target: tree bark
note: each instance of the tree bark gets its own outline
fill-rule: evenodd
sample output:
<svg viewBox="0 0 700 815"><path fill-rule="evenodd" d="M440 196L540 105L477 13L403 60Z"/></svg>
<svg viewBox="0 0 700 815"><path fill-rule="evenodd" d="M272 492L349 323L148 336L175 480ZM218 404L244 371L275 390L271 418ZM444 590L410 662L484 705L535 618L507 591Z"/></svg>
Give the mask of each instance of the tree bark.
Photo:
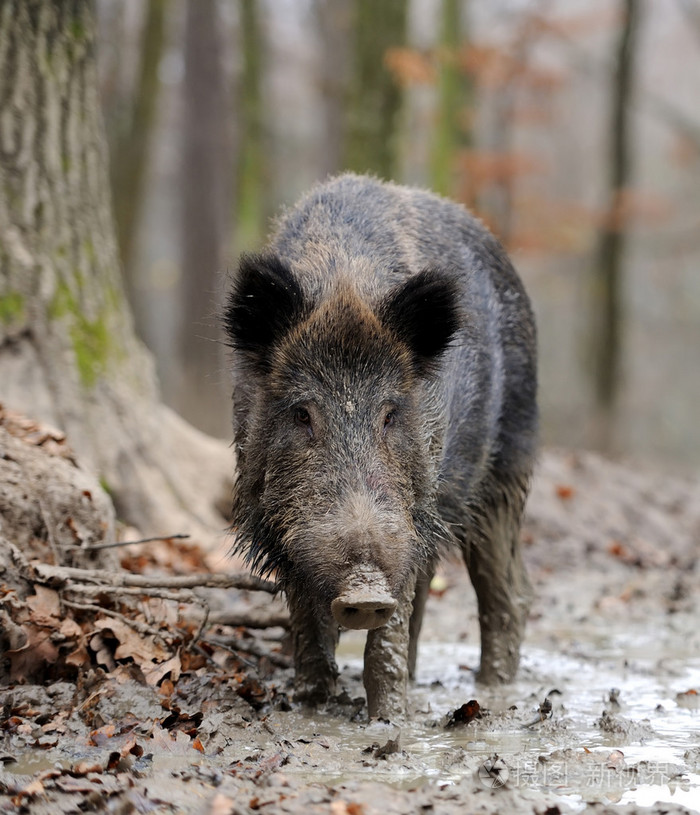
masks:
<svg viewBox="0 0 700 815"><path fill-rule="evenodd" d="M318 161L320 178L342 170L343 144L345 129L344 116L347 100L352 16L352 9L347 0L315 0L315 17L318 29L320 52L320 68L319 73L321 85L323 128L324 136Z"/></svg>
<svg viewBox="0 0 700 815"><path fill-rule="evenodd" d="M64 429L79 458L96 470L112 495L119 515L150 533L190 532L203 538L217 532L224 523L214 504L225 489L228 456L224 446L196 432L160 403L151 357L135 337L120 275L109 191L107 155L97 93L92 4L87 0L5 0L0 6L0 398L7 406Z"/></svg>
<svg viewBox="0 0 700 815"><path fill-rule="evenodd" d="M372 172L385 179L393 179L396 175L398 160L398 123L402 100L402 91L384 63L385 55L389 48L403 46L406 40L408 4L403 0L355 0L355 38L353 76L349 100L344 164L347 169L359 172Z"/></svg>
<svg viewBox="0 0 700 815"><path fill-rule="evenodd" d="M138 78L128 114L119 118L111 151L111 182L114 198L114 207L120 258L124 268L129 297L133 304L137 291L133 278L133 248L143 197L143 185L160 86L158 68L162 55L165 36L165 14L168 0L148 0L141 40L140 53L141 64Z"/></svg>
<svg viewBox="0 0 700 815"><path fill-rule="evenodd" d="M623 305L622 278L626 240L626 228L624 208L624 195L630 184L632 175L632 152L630 122L631 101L635 75L635 55L641 12L641 0L621 0L623 20L616 51L616 64L612 87L608 173L607 210L600 233L594 262L593 283L594 289L593 342L595 413L594 439L596 446L607 451L613 447L615 417L621 377Z"/></svg>
<svg viewBox="0 0 700 815"><path fill-rule="evenodd" d="M238 146L235 186L236 191L235 222L235 244L237 252L250 251L258 248L264 234L268 214L267 199L267 180L265 153L265 134L263 88L263 64L265 51L259 16L258 0L240 0L240 38L243 61L243 67L239 94Z"/></svg>
<svg viewBox="0 0 700 815"><path fill-rule="evenodd" d="M463 19L464 5L460 0L442 0L441 31L439 57L438 106L431 160L432 187L438 193L448 196L456 196L465 185L457 182L456 173L456 163L460 149L468 149L473 143L471 126L467 119L468 112L475 102L473 84L459 67L459 52L465 43Z"/></svg>
<svg viewBox="0 0 700 815"><path fill-rule="evenodd" d="M179 332L182 373L178 391L177 406L184 417L209 433L220 435L226 431L229 413L226 404L229 387L220 372L224 366L223 344L216 315L216 303L222 300L222 270L229 198L230 161L227 146L227 109L223 78L222 46L216 0L188 0L186 17L183 140L181 174L182 216L182 324Z"/></svg>

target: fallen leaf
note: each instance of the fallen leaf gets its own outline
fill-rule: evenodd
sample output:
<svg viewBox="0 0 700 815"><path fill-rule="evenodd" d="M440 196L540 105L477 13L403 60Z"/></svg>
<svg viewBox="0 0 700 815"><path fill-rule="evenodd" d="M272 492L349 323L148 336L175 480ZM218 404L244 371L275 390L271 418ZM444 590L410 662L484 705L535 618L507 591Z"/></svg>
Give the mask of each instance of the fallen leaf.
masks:
<svg viewBox="0 0 700 815"><path fill-rule="evenodd" d="M24 787L20 793L20 795L29 797L37 795L44 792L44 786L43 781L39 778L35 778L37 779L32 780L28 785Z"/></svg>
<svg viewBox="0 0 700 815"><path fill-rule="evenodd" d="M85 775L92 773L101 774L103 771L101 764L93 764L83 761L78 763L71 768L71 772L77 775Z"/></svg>
<svg viewBox="0 0 700 815"><path fill-rule="evenodd" d="M558 484L555 488L555 492L557 496L563 501L570 500L575 494L575 490L571 485Z"/></svg>
<svg viewBox="0 0 700 815"><path fill-rule="evenodd" d="M96 634L90 638L89 644L95 655L95 659L98 665L106 666L108 672L115 671L116 665L110 649L105 642L101 634Z"/></svg>
<svg viewBox="0 0 700 815"><path fill-rule="evenodd" d="M625 562L629 562L631 558L631 553L628 547L626 547L621 541L612 541L609 545L607 550L609 554Z"/></svg>
<svg viewBox="0 0 700 815"><path fill-rule="evenodd" d="M86 647L82 644L77 647L65 657L65 663L68 665L80 668L89 666L90 658Z"/></svg>
<svg viewBox="0 0 700 815"><path fill-rule="evenodd" d="M365 810L362 804L354 802L346 802L342 800L338 800L330 803L330 810L333 815L364 815Z"/></svg>
<svg viewBox="0 0 700 815"><path fill-rule="evenodd" d="M445 726L449 728L457 725L468 724L474 720L480 718L482 714L480 706L477 700L470 700L459 708L448 714L448 720Z"/></svg>
<svg viewBox="0 0 700 815"><path fill-rule="evenodd" d="M122 620L115 618L108 618L95 621L95 628L102 632L110 632L120 643L113 655L117 659L132 658L140 667L156 662L163 662L170 657L169 653L151 637L144 636Z"/></svg>
<svg viewBox="0 0 700 815"><path fill-rule="evenodd" d="M82 636L82 629L74 619L67 617L61 622L59 630L62 635L67 638L74 638Z"/></svg>
<svg viewBox="0 0 700 815"><path fill-rule="evenodd" d="M700 708L700 694L697 689L690 689L684 692L681 692L676 695L676 702L679 707L695 710Z"/></svg>
<svg viewBox="0 0 700 815"><path fill-rule="evenodd" d="M624 754L621 750L613 750L609 755L607 759L606 766L609 769L613 769L618 771L624 768L625 765Z"/></svg>
<svg viewBox="0 0 700 815"><path fill-rule="evenodd" d="M158 690L159 695L167 699L173 695L175 688L173 681L169 678L167 678L162 681Z"/></svg>
<svg viewBox="0 0 700 815"><path fill-rule="evenodd" d="M10 677L12 681L20 681L35 676L43 671L46 665L55 663L59 654L58 650L51 640L49 631L31 624L25 624L24 629L27 635L26 644L20 649L13 651L7 651L6 655L10 657L11 666Z"/></svg>
<svg viewBox="0 0 700 815"><path fill-rule="evenodd" d="M89 738L89 743L95 746L103 746L106 742L108 740L114 737L116 730L114 723L109 723L91 732Z"/></svg>
<svg viewBox="0 0 700 815"><path fill-rule="evenodd" d="M34 586L35 594L26 598L26 604L31 610L31 620L38 625L43 625L53 627L59 627L61 614L60 601L58 593L53 590L37 584Z"/></svg>
<svg viewBox="0 0 700 815"><path fill-rule="evenodd" d="M217 793L211 803L211 807L209 815L232 815L235 803L234 800L220 793Z"/></svg>
<svg viewBox="0 0 700 815"><path fill-rule="evenodd" d="M145 678L149 686L155 687L168 673L173 681L177 681L180 675L181 669L181 663L179 655L177 654L166 661L156 664L150 663L142 664L141 667Z"/></svg>
<svg viewBox="0 0 700 815"><path fill-rule="evenodd" d="M155 745L160 749L167 752L179 755L186 755L192 748L192 741L186 734L179 730L169 731L165 730L156 724L151 731L151 737Z"/></svg>

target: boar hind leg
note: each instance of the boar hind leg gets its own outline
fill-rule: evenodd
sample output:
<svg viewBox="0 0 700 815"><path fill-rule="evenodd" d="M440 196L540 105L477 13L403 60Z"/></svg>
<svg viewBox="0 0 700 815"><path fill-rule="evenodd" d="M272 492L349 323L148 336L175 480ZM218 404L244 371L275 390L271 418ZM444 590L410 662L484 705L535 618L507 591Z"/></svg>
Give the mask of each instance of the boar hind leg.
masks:
<svg viewBox="0 0 700 815"><path fill-rule="evenodd" d="M325 702L335 691L335 684L338 673L335 657L335 650L338 638L338 626L330 615L322 612L299 591L288 590L287 596L290 613L290 627L293 644L295 675L295 689L294 696L296 700L313 704Z"/></svg>
<svg viewBox="0 0 700 815"><path fill-rule="evenodd" d="M431 573L421 573L417 578L415 591L409 625L408 666L409 678L414 679L416 667L418 640L422 624L424 611L429 592L430 584L432 577L432 570Z"/></svg>
<svg viewBox="0 0 700 815"><path fill-rule="evenodd" d="M368 711L370 718L379 718L395 721L404 717L406 713L406 689L408 676L409 623L413 606L412 602L415 590L415 576L410 579L398 599L398 605L393 615L385 625L368 631L364 657L363 681L367 695Z"/></svg>
<svg viewBox="0 0 700 815"><path fill-rule="evenodd" d="M525 487L517 487L512 490L500 489L496 501L488 502L489 512L479 519L477 535L462 549L477 598L481 637L481 662L477 680L487 683L510 682L518 670L521 643L532 595L532 591L523 562L520 545L520 524L525 495Z"/></svg>

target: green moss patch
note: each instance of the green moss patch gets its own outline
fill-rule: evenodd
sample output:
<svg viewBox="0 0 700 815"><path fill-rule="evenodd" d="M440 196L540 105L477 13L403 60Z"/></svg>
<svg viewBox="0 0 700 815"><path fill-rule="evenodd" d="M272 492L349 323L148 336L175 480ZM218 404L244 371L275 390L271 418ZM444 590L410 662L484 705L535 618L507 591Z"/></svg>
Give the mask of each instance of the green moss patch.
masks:
<svg viewBox="0 0 700 815"><path fill-rule="evenodd" d="M12 292L5 295L0 295L0 322L6 324L21 322L24 318L24 298L18 293Z"/></svg>

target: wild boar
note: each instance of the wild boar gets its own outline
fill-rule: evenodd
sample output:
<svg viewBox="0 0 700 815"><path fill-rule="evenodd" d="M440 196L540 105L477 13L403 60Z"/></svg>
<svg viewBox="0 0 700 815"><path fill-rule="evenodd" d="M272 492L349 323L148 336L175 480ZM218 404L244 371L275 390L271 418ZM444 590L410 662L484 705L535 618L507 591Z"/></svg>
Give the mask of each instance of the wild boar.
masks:
<svg viewBox="0 0 700 815"><path fill-rule="evenodd" d="M259 575L275 574L289 601L294 647L296 697L316 703L333 694L337 672L334 654L340 628L369 628L363 670L370 717L396 718L404 715L406 680L415 669L416 646L429 585L440 551L459 546L476 592L481 630L481 681L511 681L516 671L531 591L521 557L518 532L534 461L537 430L535 325L528 297L501 245L465 208L427 192L348 173L320 184L281 217L266 248L261 254L243 256L233 280L223 317L233 356L234 431L237 469L232 506L236 545Z"/></svg>

